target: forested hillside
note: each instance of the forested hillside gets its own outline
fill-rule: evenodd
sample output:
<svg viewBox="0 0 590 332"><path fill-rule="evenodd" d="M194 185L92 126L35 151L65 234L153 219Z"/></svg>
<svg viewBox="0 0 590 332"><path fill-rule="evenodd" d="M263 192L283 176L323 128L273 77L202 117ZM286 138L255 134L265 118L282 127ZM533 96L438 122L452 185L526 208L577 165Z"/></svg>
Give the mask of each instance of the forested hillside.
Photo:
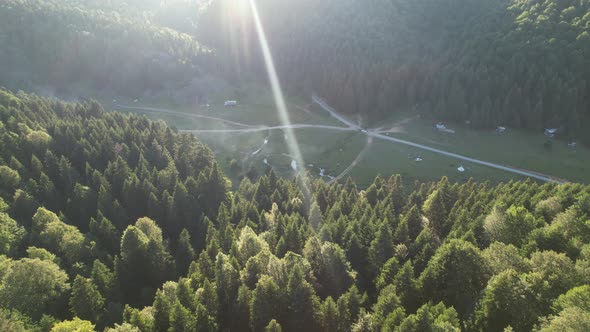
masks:
<svg viewBox="0 0 590 332"><path fill-rule="evenodd" d="M179 134L159 122L152 122L143 117L104 112L97 103L74 104L2 91L0 99L0 329L4 331L248 331L499 331L510 325L514 331L581 331L590 329L590 187L577 184L538 184L530 181L491 185L482 182L451 183L445 178L435 183L406 183L399 177L377 178L369 188L360 191L351 180L330 185L301 176L291 180L277 178L271 170L255 182L245 179L234 192L207 149L188 134Z"/></svg>
<svg viewBox="0 0 590 332"><path fill-rule="evenodd" d="M258 8L285 87L295 92L308 94L313 90L325 97L340 111L363 114L369 122L386 117L392 113L416 107L439 120L466 121L483 128L500 125L533 129L558 126L566 138L590 140L586 128L590 119L590 3L586 0L562 1L546 0L542 1L396 0L363 1L347 0L337 2L308 0L294 1L258 0ZM215 0L200 18L199 39L226 55L231 53L240 66L257 66L246 61L260 58L249 9L242 9L232 0Z"/></svg>
<svg viewBox="0 0 590 332"><path fill-rule="evenodd" d="M590 143L590 134L585 130L590 120L590 2L586 0L555 1L385 0L370 1L344 0L337 2L310 0L257 0L257 4L283 84L290 94L308 97L314 91L326 98L339 112L362 114L367 125L398 112L416 108L437 120L468 121L480 128L503 126L538 130L544 127L558 127L563 138ZM247 0L100 1L96 0L5 0L0 5L0 82L5 86L51 92L64 96L91 95L88 91L133 97L144 95L172 96L181 88L202 93L189 84L206 72L236 84L256 76L262 83L266 76L257 36L253 28L251 9Z"/></svg>
<svg viewBox="0 0 590 332"><path fill-rule="evenodd" d="M51 93L58 95L72 97L100 94L135 98L147 94L168 93L185 86L192 80L199 77L203 65L211 53L189 35L153 22L153 17L118 1L109 5L110 2L43 0L28 1L22 0L7 0L0 3L0 71L0 83L5 86Z"/></svg>

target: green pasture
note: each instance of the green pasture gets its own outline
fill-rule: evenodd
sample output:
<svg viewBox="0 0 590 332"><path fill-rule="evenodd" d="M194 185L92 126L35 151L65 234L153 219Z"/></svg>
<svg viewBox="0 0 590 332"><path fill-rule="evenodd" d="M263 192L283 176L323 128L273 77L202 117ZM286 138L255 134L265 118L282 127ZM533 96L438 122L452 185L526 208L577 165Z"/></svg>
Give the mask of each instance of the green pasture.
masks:
<svg viewBox="0 0 590 332"><path fill-rule="evenodd" d="M533 132L508 128L504 133L497 133L493 130L478 130L466 125L446 124L448 128L455 130L454 134L441 132L435 129L435 121L417 117L410 113L403 116L397 114L396 119L380 123L377 127L390 128L406 119L413 119L395 127L395 132L389 133L390 136L428 145L440 149L487 161L536 172L576 182L590 183L590 149L579 145L575 148L568 147L568 142L558 139L552 140L552 147L548 148L544 146L547 139L542 132Z"/></svg>
<svg viewBox="0 0 590 332"><path fill-rule="evenodd" d="M508 129L505 133L499 134L491 130L477 130L467 125L446 124L455 134L443 133L434 128L435 121L421 117L416 113L408 112L396 114L389 119L372 126L384 130L391 130L387 135L475 158L544 174L573 181L590 183L590 150L584 147L570 148L565 141L555 140L550 149L543 146L547 140L542 133L537 133ZM251 168L261 175L268 167L264 160L281 176L289 177L294 175L291 165L295 153L294 146L299 147L307 172L319 177L320 169L324 169L324 179L329 180L329 176L337 176L347 169L367 144L367 136L357 131L341 131L319 128L293 129L297 143L288 141L284 129L252 132L196 133L197 137L212 148L225 171L235 182ZM454 181L465 181L471 178L482 181L498 182L524 178L517 175L479 165L472 164L449 157L392 142L374 139L369 145L363 156L345 176L352 176L362 188L370 184L376 175L388 176L392 174L401 174L407 181L422 180L436 180L445 175ZM209 105L185 106L167 105L165 101L138 101L131 106L163 108L179 112L174 114L135 110L122 110L146 114L149 118L163 120L175 128L187 130L224 130L246 128L219 120L197 117L201 115L232 121L251 126L271 126L283 124L271 92L261 88L253 88L237 96L231 93L214 95L208 101ZM344 126L316 105L310 105L308 100L292 98L286 100L290 123L319 124L337 126ZM224 100L238 100L238 107L223 107ZM458 172L458 166L464 166L465 172ZM423 161L416 161L416 157L420 157ZM269 144L263 144L266 138ZM304 166L298 165L299 171Z"/></svg>

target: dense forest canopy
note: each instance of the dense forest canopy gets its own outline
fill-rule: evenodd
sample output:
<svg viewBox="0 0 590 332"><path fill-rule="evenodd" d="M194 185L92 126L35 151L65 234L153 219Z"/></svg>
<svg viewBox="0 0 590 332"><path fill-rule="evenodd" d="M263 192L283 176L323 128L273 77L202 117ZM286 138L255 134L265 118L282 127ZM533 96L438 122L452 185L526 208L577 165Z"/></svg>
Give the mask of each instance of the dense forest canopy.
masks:
<svg viewBox="0 0 590 332"><path fill-rule="evenodd" d="M590 117L590 3L586 0L562 1L519 1L419 0L415 1L387 0L372 1L346 0L337 2L308 0L294 1L258 0L257 5L285 87L294 92L307 94L313 91L325 96L339 111L362 114L370 122L386 117L392 113L414 108L428 113L439 120L470 121L477 127L494 127L500 125L525 128L561 127L567 137L590 141L585 127ZM240 66L260 66L256 62L242 59L260 59L250 15L231 0L217 0L212 3L200 18L199 39L225 55L232 54Z"/></svg>
<svg viewBox="0 0 590 332"><path fill-rule="evenodd" d="M136 97L145 94L164 94L184 86L200 75L200 69L211 52L188 34L154 23L133 9L114 11L105 3L93 6L94 1L68 1L46 0L38 1L8 0L0 2L0 61L1 83L7 86L38 90L64 96L89 95L91 91L114 95Z"/></svg>
<svg viewBox="0 0 590 332"><path fill-rule="evenodd" d="M245 178L234 191L218 168L210 150L189 134L180 134L160 123L139 116L105 112L97 102L72 104L25 94L0 91L0 328L7 331L455 331L499 331L509 327L515 331L581 331L590 329L590 187L577 184L540 184L530 181L493 185L471 181L460 184L443 179L433 183L405 183L399 176L379 177L365 190L358 189L352 180L330 184L301 175L291 180L278 178L271 170L255 182Z"/></svg>
<svg viewBox="0 0 590 332"><path fill-rule="evenodd" d="M468 121L480 128L504 126L537 130L544 127L560 128L565 138L590 143L590 134L584 129L590 121L590 4L588 0L544 1L396 0L344 0L337 2L310 0L256 0L256 4L271 46L283 85L290 94L307 96L316 91L340 111L351 114L361 114L369 125L396 112L417 109L439 120ZM141 95L179 96L178 89L196 90L190 82L206 73L221 77L235 84L256 77L263 82L266 73L253 23L250 2L246 0L101 1L95 0L7 0L0 3L0 57L1 81L5 86L55 92L59 95L78 95L89 90L134 97Z"/></svg>

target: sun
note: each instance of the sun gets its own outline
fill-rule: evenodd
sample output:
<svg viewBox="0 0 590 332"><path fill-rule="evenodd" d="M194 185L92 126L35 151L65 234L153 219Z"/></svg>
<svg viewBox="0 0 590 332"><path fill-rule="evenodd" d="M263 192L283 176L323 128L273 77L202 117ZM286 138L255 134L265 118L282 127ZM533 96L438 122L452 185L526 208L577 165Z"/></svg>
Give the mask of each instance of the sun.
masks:
<svg viewBox="0 0 590 332"><path fill-rule="evenodd" d="M231 0L225 1L226 5L225 10L235 19L244 19L251 16L250 4L248 0Z"/></svg>

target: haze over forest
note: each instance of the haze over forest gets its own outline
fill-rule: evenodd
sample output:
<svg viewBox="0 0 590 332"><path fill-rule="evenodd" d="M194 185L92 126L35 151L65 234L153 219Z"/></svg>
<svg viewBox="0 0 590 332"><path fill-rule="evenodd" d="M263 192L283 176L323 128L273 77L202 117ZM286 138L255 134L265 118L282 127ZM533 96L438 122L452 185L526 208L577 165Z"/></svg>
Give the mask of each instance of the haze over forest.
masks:
<svg viewBox="0 0 590 332"><path fill-rule="evenodd" d="M0 331L50 332L313 331L590 331L590 150L590 1L420 0L298 0L1 0L0 9Z"/></svg>

